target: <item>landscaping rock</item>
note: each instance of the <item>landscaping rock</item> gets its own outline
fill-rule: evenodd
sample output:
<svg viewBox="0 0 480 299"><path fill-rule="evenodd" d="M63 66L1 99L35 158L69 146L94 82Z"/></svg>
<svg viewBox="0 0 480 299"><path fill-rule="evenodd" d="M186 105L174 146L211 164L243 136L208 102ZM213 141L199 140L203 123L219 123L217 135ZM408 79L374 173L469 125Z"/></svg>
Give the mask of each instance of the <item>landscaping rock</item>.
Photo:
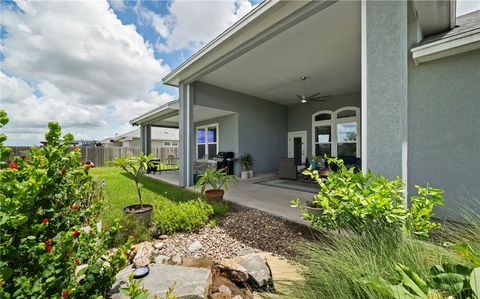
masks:
<svg viewBox="0 0 480 299"><path fill-rule="evenodd" d="M138 269L138 267L147 266L151 263L154 262L154 248L150 242L144 242L139 244L138 244L134 250L134 252L137 248L135 256L133 259L133 263Z"/></svg>
<svg viewBox="0 0 480 299"><path fill-rule="evenodd" d="M239 295L235 295L237 296L232 297L232 299L244 299Z"/></svg>
<svg viewBox="0 0 480 299"><path fill-rule="evenodd" d="M241 259L238 263L246 269L253 283L253 287L264 289L273 286L271 272L269 267L265 260L258 255L248 255L250 256L241 257Z"/></svg>
<svg viewBox="0 0 480 299"><path fill-rule="evenodd" d="M164 244L164 242L158 241L156 242L155 243L154 248L158 250L161 250L163 248Z"/></svg>
<svg viewBox="0 0 480 299"><path fill-rule="evenodd" d="M235 282L244 282L248 280L249 276L247 269L238 263L238 258L231 258L233 259L224 260L219 264L217 266L220 271L221 274L227 278Z"/></svg>
<svg viewBox="0 0 480 299"><path fill-rule="evenodd" d="M182 260L182 266L189 267L203 268L207 269L211 269L213 265L213 259L209 257L201 257L197 258L193 257L183 257Z"/></svg>
<svg viewBox="0 0 480 299"><path fill-rule="evenodd" d="M231 299L232 297L232 291L227 286L223 285L222 285L218 287L218 292L211 294L211 298L214 299Z"/></svg>
<svg viewBox="0 0 480 299"><path fill-rule="evenodd" d="M212 274L210 270L199 268L194 268L179 266L160 264L155 264L150 269L149 275L142 279L140 285L149 290L150 297L158 296L160 298L164 298L166 293L171 286L175 283L175 287L172 293L180 299L202 299L207 297L210 286L212 282ZM129 298L120 291L120 289L128 286L128 276L133 270L133 266L129 266L121 270L117 275L117 279L110 292L110 298L120 299Z"/></svg>
<svg viewBox="0 0 480 299"><path fill-rule="evenodd" d="M202 245L200 241L197 240L190 244L189 248L188 246L188 251L191 252L192 252L202 249L203 246Z"/></svg>
<svg viewBox="0 0 480 299"><path fill-rule="evenodd" d="M231 296L240 296L240 298L253 298L253 296L249 289L242 289L234 283L226 278L220 275L214 271L214 277L213 282L211 288L211 292L212 292L211 296L219 292L221 286L227 287L230 291L231 292ZM214 296L218 296L220 295L216 295Z"/></svg>
<svg viewBox="0 0 480 299"><path fill-rule="evenodd" d="M182 263L182 257L178 255L174 255L176 256L173 256L169 258L168 257L164 263L170 265L181 265Z"/></svg>
<svg viewBox="0 0 480 299"><path fill-rule="evenodd" d="M165 263L168 258L167 256L163 255L159 255L155 257L155 263L157 264L161 264Z"/></svg>
<svg viewBox="0 0 480 299"><path fill-rule="evenodd" d="M168 239L168 235L162 235L158 237L158 239L163 240Z"/></svg>

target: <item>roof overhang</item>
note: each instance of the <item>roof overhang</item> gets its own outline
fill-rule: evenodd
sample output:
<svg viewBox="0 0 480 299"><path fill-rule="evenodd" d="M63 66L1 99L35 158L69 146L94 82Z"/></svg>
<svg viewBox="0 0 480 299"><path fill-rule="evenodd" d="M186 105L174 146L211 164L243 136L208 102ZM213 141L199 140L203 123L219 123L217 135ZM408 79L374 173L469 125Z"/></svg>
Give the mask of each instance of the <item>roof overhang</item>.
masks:
<svg viewBox="0 0 480 299"><path fill-rule="evenodd" d="M423 37L425 37L452 29L456 23L456 0L433 0L429 1L423 0L416 0L412 2L417 15L417 20Z"/></svg>
<svg viewBox="0 0 480 299"><path fill-rule="evenodd" d="M149 111L129 121L133 125L138 125L151 124L152 121L160 119L167 119L173 116L178 115L179 111L179 100L174 100L156 108ZM160 124L159 126L171 127L175 127L177 125L173 124L166 123L164 124Z"/></svg>
<svg viewBox="0 0 480 299"><path fill-rule="evenodd" d="M416 65L426 62L474 50L480 49L480 28L466 32L443 39L438 40L427 44L415 47L411 49L413 59Z"/></svg>
<svg viewBox="0 0 480 299"><path fill-rule="evenodd" d="M293 1L265 0L249 13L193 55L164 78L163 79L164 84L174 86L179 86L180 82L189 83L193 82L197 79L231 61L273 37L284 30L289 28L321 10L339 1L338 0L322 1Z"/></svg>

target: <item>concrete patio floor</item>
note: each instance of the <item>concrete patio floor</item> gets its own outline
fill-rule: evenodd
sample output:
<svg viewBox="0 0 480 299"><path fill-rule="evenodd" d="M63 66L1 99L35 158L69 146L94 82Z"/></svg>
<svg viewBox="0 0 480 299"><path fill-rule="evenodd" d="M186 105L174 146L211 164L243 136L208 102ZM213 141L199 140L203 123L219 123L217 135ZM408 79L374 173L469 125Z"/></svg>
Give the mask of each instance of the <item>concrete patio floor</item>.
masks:
<svg viewBox="0 0 480 299"><path fill-rule="evenodd" d="M299 209L290 207L290 202L297 198L304 202L312 198L314 193L304 192L276 187L261 185L257 183L277 177L273 174L260 175L252 179L246 180L241 180L236 184L229 185L229 189L225 193L224 200L243 206L260 210L269 214L286 219L290 221L302 224L307 224L301 218ZM178 172L166 172L159 174L149 174L147 176L178 186ZM193 190L193 186L188 188Z"/></svg>

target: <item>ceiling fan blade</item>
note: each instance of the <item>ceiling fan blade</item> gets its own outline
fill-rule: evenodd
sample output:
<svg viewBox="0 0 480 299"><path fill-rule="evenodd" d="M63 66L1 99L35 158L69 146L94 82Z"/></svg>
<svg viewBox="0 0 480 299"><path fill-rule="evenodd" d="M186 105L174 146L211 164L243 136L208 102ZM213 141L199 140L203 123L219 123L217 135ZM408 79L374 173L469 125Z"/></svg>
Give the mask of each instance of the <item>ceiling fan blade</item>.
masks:
<svg viewBox="0 0 480 299"><path fill-rule="evenodd" d="M307 98L313 98L321 94L321 92L317 92L319 93L316 93L312 95L311 95Z"/></svg>
<svg viewBox="0 0 480 299"><path fill-rule="evenodd" d="M302 99L302 96L298 95L296 95L297 98Z"/></svg>
<svg viewBox="0 0 480 299"><path fill-rule="evenodd" d="M321 99L329 98L333 96L331 95L327 95L325 96L313 97L308 100L313 100L315 101Z"/></svg>

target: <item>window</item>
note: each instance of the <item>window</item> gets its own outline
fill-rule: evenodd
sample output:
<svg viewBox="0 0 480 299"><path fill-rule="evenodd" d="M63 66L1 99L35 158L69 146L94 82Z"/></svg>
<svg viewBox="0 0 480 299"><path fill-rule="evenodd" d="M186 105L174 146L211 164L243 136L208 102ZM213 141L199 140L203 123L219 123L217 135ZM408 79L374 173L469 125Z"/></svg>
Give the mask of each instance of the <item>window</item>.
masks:
<svg viewBox="0 0 480 299"><path fill-rule="evenodd" d="M360 109L356 107L347 107L334 111L319 111L312 116L312 140L314 140L312 152L317 156L322 156L326 155L335 157L339 156L360 157L360 146L359 127Z"/></svg>
<svg viewBox="0 0 480 299"><path fill-rule="evenodd" d="M164 141L163 143L165 147L170 147L171 146L171 142L169 141Z"/></svg>
<svg viewBox="0 0 480 299"><path fill-rule="evenodd" d="M213 157L217 154L218 148L218 124L213 124L204 126L197 127L196 132L196 138L197 154L196 156L198 160L213 160Z"/></svg>
<svg viewBox="0 0 480 299"><path fill-rule="evenodd" d="M178 142L172 142L172 146L174 147L178 147Z"/></svg>

